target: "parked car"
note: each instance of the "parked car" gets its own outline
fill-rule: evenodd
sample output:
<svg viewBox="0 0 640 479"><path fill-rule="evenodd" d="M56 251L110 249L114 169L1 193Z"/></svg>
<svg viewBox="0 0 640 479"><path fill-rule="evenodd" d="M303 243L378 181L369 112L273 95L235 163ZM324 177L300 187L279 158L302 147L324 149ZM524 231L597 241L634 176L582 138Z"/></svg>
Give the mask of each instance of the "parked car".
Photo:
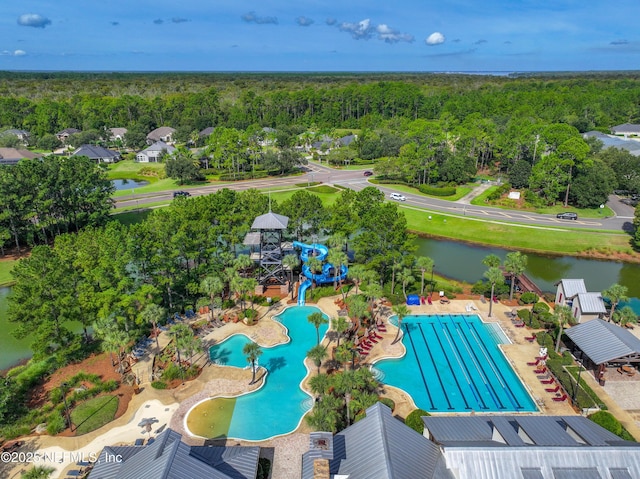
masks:
<svg viewBox="0 0 640 479"><path fill-rule="evenodd" d="M366 177L368 177L373 175L373 172L368 170L364 171L363 175Z"/></svg>
<svg viewBox="0 0 640 479"><path fill-rule="evenodd" d="M559 219L573 220L577 220L578 218L578 214L573 212L563 212L558 214L555 216Z"/></svg>
<svg viewBox="0 0 640 479"><path fill-rule="evenodd" d="M173 194L173 198L183 197L187 197L191 196L189 192L185 191L174 191Z"/></svg>
<svg viewBox="0 0 640 479"><path fill-rule="evenodd" d="M399 201L406 201L406 197L404 195L397 193L391 193L390 196L391 199Z"/></svg>

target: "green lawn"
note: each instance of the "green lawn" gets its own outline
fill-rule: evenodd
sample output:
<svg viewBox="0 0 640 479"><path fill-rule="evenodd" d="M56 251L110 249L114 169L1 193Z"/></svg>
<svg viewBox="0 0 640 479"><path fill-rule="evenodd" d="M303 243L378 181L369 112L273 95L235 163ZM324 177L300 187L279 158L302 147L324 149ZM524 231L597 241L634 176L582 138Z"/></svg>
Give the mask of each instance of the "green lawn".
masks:
<svg viewBox="0 0 640 479"><path fill-rule="evenodd" d="M563 228L540 227L525 225L510 224L456 216L449 216L402 206L401 207L407 218L408 229L417 233L459 240L532 251L547 252L556 252L562 254L576 254L591 251L596 251L604 253L620 252L633 253L629 243L629 235L622 233L613 233Z"/></svg>
<svg viewBox="0 0 640 479"><path fill-rule="evenodd" d="M76 428L77 435L81 435L95 430L112 421L118 408L118 396L106 395L108 396L100 396L89 400L76 406L71 412L71 419Z"/></svg>
<svg viewBox="0 0 640 479"><path fill-rule="evenodd" d="M141 209L141 210L118 213L112 215L112 219L118 221L123 224L128 225L139 223L143 221L148 217L152 210L150 209Z"/></svg>
<svg viewBox="0 0 640 479"><path fill-rule="evenodd" d="M201 403L193 409L186 419L187 426L190 432L199 436L207 438L216 438L227 437L229 427L235 406L236 398L215 398Z"/></svg>
<svg viewBox="0 0 640 479"><path fill-rule="evenodd" d="M10 285L13 281L13 278L10 273L17 261L18 260L0 260L0 286Z"/></svg>

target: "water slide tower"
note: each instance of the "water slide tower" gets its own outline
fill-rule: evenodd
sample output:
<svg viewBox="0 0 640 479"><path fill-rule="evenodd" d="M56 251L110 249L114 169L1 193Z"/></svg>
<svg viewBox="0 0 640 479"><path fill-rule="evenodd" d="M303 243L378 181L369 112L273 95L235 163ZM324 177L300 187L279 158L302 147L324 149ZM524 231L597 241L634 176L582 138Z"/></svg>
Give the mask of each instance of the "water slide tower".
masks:
<svg viewBox="0 0 640 479"><path fill-rule="evenodd" d="M268 213L257 217L254 221L251 227L252 231L245 237L244 244L250 247L252 252L251 256L258 264L259 269L258 276L258 282L263 287L274 285L283 285L287 284L287 276L282 264L282 260L284 256L283 250L287 247L283 245L282 238L283 232L287 227L289 220L287 216L276 214L270 211Z"/></svg>

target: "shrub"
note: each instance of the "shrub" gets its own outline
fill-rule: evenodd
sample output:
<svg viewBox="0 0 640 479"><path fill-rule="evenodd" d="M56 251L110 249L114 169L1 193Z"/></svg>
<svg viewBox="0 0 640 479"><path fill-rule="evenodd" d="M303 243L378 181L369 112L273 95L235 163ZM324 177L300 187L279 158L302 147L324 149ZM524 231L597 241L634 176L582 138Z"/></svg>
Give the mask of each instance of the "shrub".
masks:
<svg viewBox="0 0 640 479"><path fill-rule="evenodd" d="M22 436L29 435L31 431L31 427L29 425L21 424L13 424L5 426L0 430L0 434L4 439L9 440Z"/></svg>
<svg viewBox="0 0 640 479"><path fill-rule="evenodd" d="M549 307L546 303L542 302L538 302L534 304L533 309L532 308L533 313L539 314L549 312L550 308Z"/></svg>
<svg viewBox="0 0 640 479"><path fill-rule="evenodd" d="M55 405L56 404L60 404L58 403L62 402L63 396L62 390L59 388L55 388L50 391L49 396L50 401Z"/></svg>
<svg viewBox="0 0 640 479"><path fill-rule="evenodd" d="M257 472L256 479L268 479L270 476L271 465L271 461L267 458L261 457L258 462L258 468Z"/></svg>
<svg viewBox="0 0 640 479"><path fill-rule="evenodd" d="M606 411L599 411L595 413L588 416L588 418L605 429L606 429L616 435L621 436L623 429L622 424L610 413Z"/></svg>
<svg viewBox="0 0 640 479"><path fill-rule="evenodd" d="M424 428L424 424L421 417L426 416L430 416L429 413L421 409L416 409L407 416L405 420L405 424L422 435Z"/></svg>
<svg viewBox="0 0 640 479"><path fill-rule="evenodd" d="M490 201L495 201L500 199L504 194L508 193L511 189L511 184L509 183L504 183L504 184L500 186L493 191L487 196L487 200Z"/></svg>
<svg viewBox="0 0 640 479"><path fill-rule="evenodd" d="M264 178L268 176L268 173L265 171L256 171L252 172L244 172L232 174L221 174L219 179L222 181L236 181L252 179Z"/></svg>
<svg viewBox="0 0 640 479"><path fill-rule="evenodd" d="M152 388L160 390L167 389L168 386L166 382L162 381L153 381L151 384Z"/></svg>
<svg viewBox="0 0 640 479"><path fill-rule="evenodd" d="M524 292L520 297L519 302L522 304L533 304L538 302L539 298L535 293L531 292Z"/></svg>
<svg viewBox="0 0 640 479"><path fill-rule="evenodd" d="M47 421L47 425L46 429L48 434L53 436L61 432L66 429L65 420L59 413L55 412L50 415Z"/></svg>
<svg viewBox="0 0 640 479"><path fill-rule="evenodd" d="M457 191L455 187L436 187L429 185L422 184L418 186L418 189L421 193L426 194L433 196L440 196L442 197L447 196L451 196L455 195Z"/></svg>
<svg viewBox="0 0 640 479"><path fill-rule="evenodd" d="M527 324L531 323L531 311L527 309L521 309L517 311L517 315L521 320Z"/></svg>
<svg viewBox="0 0 640 479"><path fill-rule="evenodd" d="M162 375L163 380L169 381L183 377L184 372L176 364L172 363L165 369Z"/></svg>

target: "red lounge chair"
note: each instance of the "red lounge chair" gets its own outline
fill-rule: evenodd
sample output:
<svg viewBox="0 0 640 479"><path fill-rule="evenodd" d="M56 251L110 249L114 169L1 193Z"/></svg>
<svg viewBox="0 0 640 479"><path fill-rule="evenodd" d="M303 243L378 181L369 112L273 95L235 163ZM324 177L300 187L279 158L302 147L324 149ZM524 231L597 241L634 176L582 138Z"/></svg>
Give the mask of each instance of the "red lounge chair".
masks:
<svg viewBox="0 0 640 479"><path fill-rule="evenodd" d="M560 385L556 385L556 387L554 388L545 388L545 391L548 392L553 393L557 393L560 389Z"/></svg>
<svg viewBox="0 0 640 479"><path fill-rule="evenodd" d="M373 336L380 340L384 339L383 338L383 336L379 335L375 332L371 333L373 334Z"/></svg>
<svg viewBox="0 0 640 479"><path fill-rule="evenodd" d="M546 379L542 379L539 381L543 384L552 384L556 381L555 380L554 378L550 378Z"/></svg>
<svg viewBox="0 0 640 479"><path fill-rule="evenodd" d="M527 362L527 365L530 366L537 366L539 364L540 360L541 359L536 359L536 361L532 362Z"/></svg>
<svg viewBox="0 0 640 479"><path fill-rule="evenodd" d="M427 300L428 304L431 305L433 304L432 301L431 297L429 296L428 295Z"/></svg>
<svg viewBox="0 0 640 479"><path fill-rule="evenodd" d="M518 323L514 323L514 326L518 328L522 328L525 327L525 323L524 322L520 322Z"/></svg>
<svg viewBox="0 0 640 479"><path fill-rule="evenodd" d="M498 303L499 302L497 297L495 296L493 296L493 301L494 303Z"/></svg>
<svg viewBox="0 0 640 479"><path fill-rule="evenodd" d="M534 359L541 360L546 360L548 357L548 355L544 355L546 356L539 356Z"/></svg>
<svg viewBox="0 0 640 479"><path fill-rule="evenodd" d="M359 351L360 355L365 356L369 354L369 352L367 351Z"/></svg>
<svg viewBox="0 0 640 479"><path fill-rule="evenodd" d="M533 335L529 337L525 337L524 339L529 342L531 343L536 339L536 335L534 333Z"/></svg>
<svg viewBox="0 0 640 479"><path fill-rule="evenodd" d="M382 323L378 325L377 324L377 329L382 332L387 332L386 326Z"/></svg>
<svg viewBox="0 0 640 479"><path fill-rule="evenodd" d="M377 343L378 341L378 340L375 335L371 334L370 334L368 338L368 342L369 341L373 343Z"/></svg>
<svg viewBox="0 0 640 479"><path fill-rule="evenodd" d="M560 402L566 401L565 400L569 397L565 394L561 395L563 396L557 397L552 397L553 401Z"/></svg>
<svg viewBox="0 0 640 479"><path fill-rule="evenodd" d="M547 368L544 366L542 366L542 367L535 370L534 371L535 374L543 374L547 372Z"/></svg>

